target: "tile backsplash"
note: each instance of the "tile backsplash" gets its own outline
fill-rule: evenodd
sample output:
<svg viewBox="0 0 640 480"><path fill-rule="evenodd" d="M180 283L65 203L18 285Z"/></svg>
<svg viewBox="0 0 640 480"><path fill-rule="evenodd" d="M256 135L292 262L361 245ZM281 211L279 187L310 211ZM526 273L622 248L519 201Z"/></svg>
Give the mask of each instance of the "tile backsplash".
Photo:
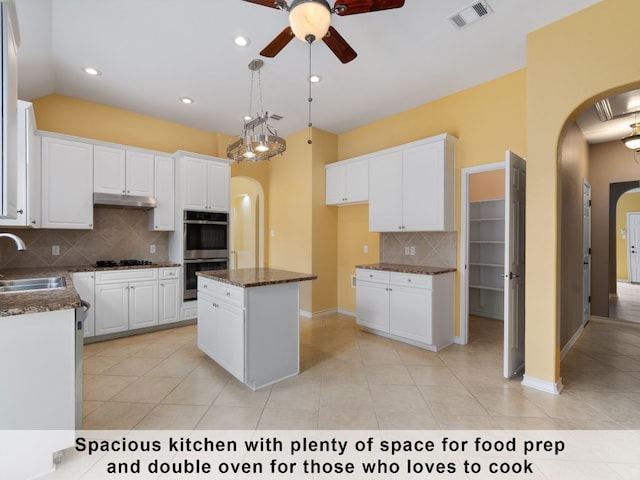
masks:
<svg viewBox="0 0 640 480"><path fill-rule="evenodd" d="M457 263L457 232L385 232L380 234L380 262L421 266L446 267L455 268ZM415 255L405 255L405 247L415 247Z"/></svg>
<svg viewBox="0 0 640 480"><path fill-rule="evenodd" d="M21 237L27 244L27 250L17 252L14 242L8 239L0 239L0 268L47 267L63 267L92 264L99 260L139 259L160 262L168 260L168 232L149 231L149 210L106 208L94 208L94 230L86 230L10 228L0 227L0 231L13 233ZM52 248L55 244L60 247L60 255L52 256ZM153 243L156 247L156 254L150 254L150 247Z"/></svg>

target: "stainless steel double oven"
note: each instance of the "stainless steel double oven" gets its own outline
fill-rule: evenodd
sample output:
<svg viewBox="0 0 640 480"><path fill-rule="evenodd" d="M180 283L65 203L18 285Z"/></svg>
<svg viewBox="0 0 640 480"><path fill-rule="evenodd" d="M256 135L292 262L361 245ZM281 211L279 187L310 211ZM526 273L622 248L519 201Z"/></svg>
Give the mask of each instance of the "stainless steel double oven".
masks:
<svg viewBox="0 0 640 480"><path fill-rule="evenodd" d="M197 279L196 272L208 270L224 270L228 268L229 254L228 244L229 240L228 223L228 212L216 212L194 211L184 210L184 217L184 296L184 300L196 299L197 295Z"/></svg>

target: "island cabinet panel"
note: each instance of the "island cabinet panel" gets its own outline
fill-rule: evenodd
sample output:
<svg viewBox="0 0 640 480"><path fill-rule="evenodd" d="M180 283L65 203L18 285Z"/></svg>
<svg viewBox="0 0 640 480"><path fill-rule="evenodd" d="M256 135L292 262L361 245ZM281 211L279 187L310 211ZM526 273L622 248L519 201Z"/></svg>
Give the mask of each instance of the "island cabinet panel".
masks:
<svg viewBox="0 0 640 480"><path fill-rule="evenodd" d="M198 347L239 380L254 390L264 387L299 373L299 288L297 282L240 287L199 275L198 280Z"/></svg>

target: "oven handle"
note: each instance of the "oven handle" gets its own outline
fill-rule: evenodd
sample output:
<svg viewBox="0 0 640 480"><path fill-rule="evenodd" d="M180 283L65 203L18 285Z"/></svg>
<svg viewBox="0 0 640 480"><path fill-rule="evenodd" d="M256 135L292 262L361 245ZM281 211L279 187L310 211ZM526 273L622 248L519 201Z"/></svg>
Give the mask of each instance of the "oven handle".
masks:
<svg viewBox="0 0 640 480"><path fill-rule="evenodd" d="M228 261L228 259L226 258L209 258L207 259L185 259L183 260L185 264L188 263L219 263Z"/></svg>
<svg viewBox="0 0 640 480"><path fill-rule="evenodd" d="M217 221L197 220L184 220L184 224L197 224L218 225L228 225L228 222L222 221Z"/></svg>

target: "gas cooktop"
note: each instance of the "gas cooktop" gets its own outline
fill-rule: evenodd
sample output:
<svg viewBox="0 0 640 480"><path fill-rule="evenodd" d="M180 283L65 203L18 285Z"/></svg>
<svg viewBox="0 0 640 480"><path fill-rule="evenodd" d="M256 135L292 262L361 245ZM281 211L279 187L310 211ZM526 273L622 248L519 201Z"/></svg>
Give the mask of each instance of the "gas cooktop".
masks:
<svg viewBox="0 0 640 480"><path fill-rule="evenodd" d="M147 260L127 259L122 260L98 260L95 265L96 268L114 267L123 266L130 266L151 265L154 263Z"/></svg>

